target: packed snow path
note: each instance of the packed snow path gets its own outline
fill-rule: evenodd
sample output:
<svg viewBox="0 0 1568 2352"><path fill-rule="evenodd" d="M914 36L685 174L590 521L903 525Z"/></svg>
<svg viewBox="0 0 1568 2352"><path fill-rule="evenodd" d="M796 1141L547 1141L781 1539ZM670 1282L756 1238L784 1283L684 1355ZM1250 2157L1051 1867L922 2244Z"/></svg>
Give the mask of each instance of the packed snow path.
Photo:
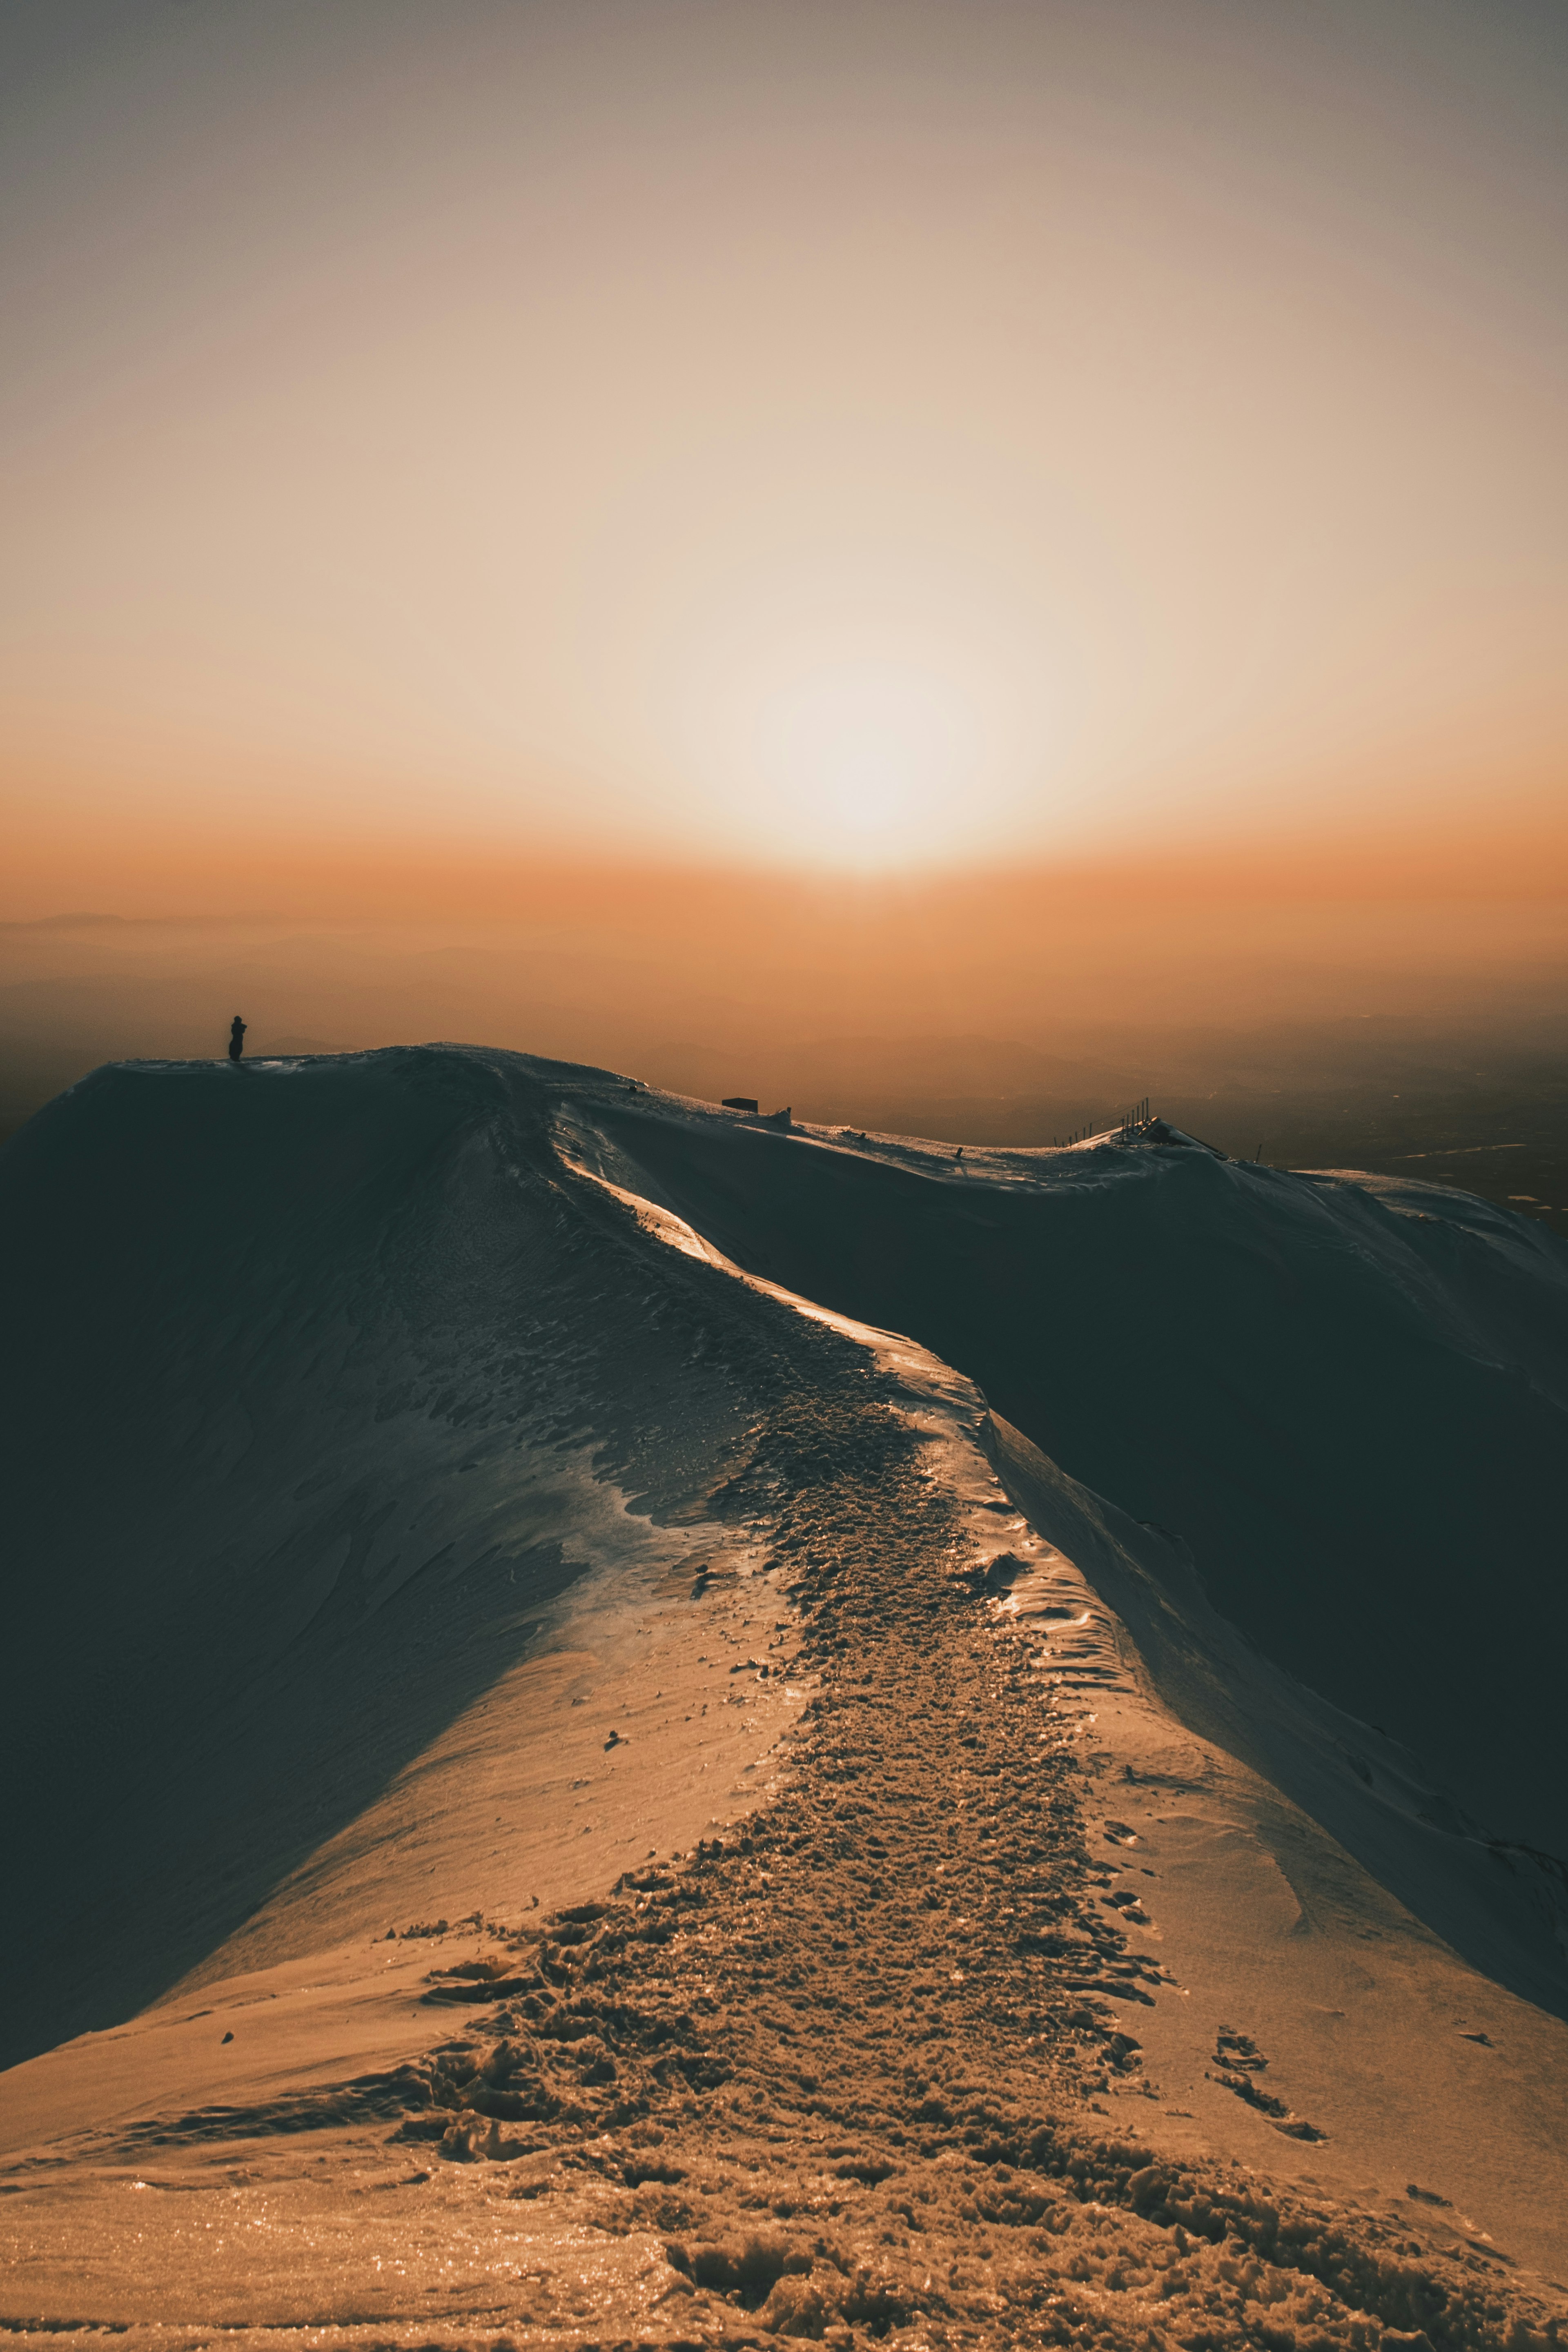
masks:
<svg viewBox="0 0 1568 2352"><path fill-rule="evenodd" d="M909 1423L885 1405L796 1398L771 1412L725 1503L752 1516L781 1492L772 1557L790 1571L797 1635L823 1682L782 1785L744 1825L550 1916L426 1942L428 2047L385 2074L245 2109L220 2105L100 2138L95 2172L76 2186L21 2176L0 2215L8 2259L4 2317L72 2311L147 2352L216 2326L236 2345L746 2347L784 2336L939 2347L1217 2345L1270 2352L1290 2346L1551 2352L1561 2313L1434 2199L1391 2216L1346 2210L1152 2143L1159 2087L1145 2078L1139 2026L1170 1987L1144 1914L1085 1837L1082 1703L1040 1671L1033 1641L986 1604L987 1575ZM1262 2091L1281 2132L1313 2137L1315 2126ZM1214 2058L1229 2070L1262 2063L1235 2036Z"/></svg>

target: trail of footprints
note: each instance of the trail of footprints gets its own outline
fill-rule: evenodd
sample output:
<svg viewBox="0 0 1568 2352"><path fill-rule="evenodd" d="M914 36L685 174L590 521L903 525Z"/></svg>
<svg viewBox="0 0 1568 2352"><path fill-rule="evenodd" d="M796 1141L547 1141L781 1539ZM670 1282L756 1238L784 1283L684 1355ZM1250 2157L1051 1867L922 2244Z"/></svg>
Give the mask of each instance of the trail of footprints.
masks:
<svg viewBox="0 0 1568 2352"><path fill-rule="evenodd" d="M1121 1671L1065 1561L976 1573L962 1521L914 1465L909 1434L887 1407L810 1398L771 1414L752 1468L717 1505L754 1520L775 1497L772 1561L792 1570L804 1652L825 1676L783 1788L741 1831L628 1874L611 1896L490 1934L490 1950L433 1971L427 1999L475 2021L429 2053L397 2132L441 2161L500 2161L517 2198L554 2200L562 2227L658 2233L672 2283L626 2342L738 2348L792 2336L839 2347L894 2335L912 2347L1207 2347L1210 2352L1377 2352L1402 2334L1415 2352L1548 2352L1568 2338L1477 2254L1446 2259L1394 2225L1262 2190L1232 2167L1152 2155L1132 2120L1150 2085L1132 2023L1161 1990L1162 1969L1135 1939L1150 1917L1087 1845L1077 1735L1097 1677ZM1310 2133L1258 2084L1268 2060L1228 2027L1215 2047L1216 2077L1299 2137Z"/></svg>
<svg viewBox="0 0 1568 2352"><path fill-rule="evenodd" d="M1266 2117L1285 2136L1306 2142L1322 2142L1329 2136L1309 2122L1295 2116L1287 2102L1269 2092L1257 2078L1268 2069L1269 2062L1250 2038L1224 2024L1217 2029L1214 2062L1219 2072L1209 2071L1209 2076Z"/></svg>

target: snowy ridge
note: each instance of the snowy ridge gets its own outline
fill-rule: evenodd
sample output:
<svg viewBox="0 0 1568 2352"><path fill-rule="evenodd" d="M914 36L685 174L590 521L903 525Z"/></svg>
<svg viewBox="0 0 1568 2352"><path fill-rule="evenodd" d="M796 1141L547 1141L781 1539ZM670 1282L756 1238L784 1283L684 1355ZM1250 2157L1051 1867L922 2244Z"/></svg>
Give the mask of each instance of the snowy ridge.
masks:
<svg viewBox="0 0 1568 2352"><path fill-rule="evenodd" d="M16 2064L0 2081L6 2255L35 2314L317 2325L351 2266L371 2310L429 2316L453 2247L444 2185L477 2169L462 2227L477 2295L521 2248L514 2195L531 2200L525 2308L552 2327L584 2286L651 2341L730 2342L731 2291L795 2326L962 2306L1000 2347L1044 2292L1084 2296L1115 2341L1145 2342L1166 2295L1267 2304L1274 2352L1330 2310L1290 2248L1332 2248L1333 2344L1357 2352L1446 2308L1443 2352L1542 2342L1561 2220L1551 2180L1567 2083L1553 1587L1544 1577L1565 1389L1563 1255L1533 1227L1443 1192L1251 1168L1151 1137L1006 1154L754 1122L602 1073L466 1047L262 1064L108 1068L58 1101L0 1160L14 1546L3 1596L7 1652L28 1661L4 1727L16 1912L0 2014ZM177 2200L128 2204L125 2166L158 2163L158 2185L217 2192L294 2231L300 2257L206 2227L195 2271ZM745 2185L763 2165L800 2216L845 2216L831 2258L800 2223L752 2242ZM1023 2229L1049 2228L964 2272L973 2212ZM1249 2270L1180 2238L1258 2229ZM350 2168L335 2188L289 2153L306 2130ZM1507 2264L1521 2295L1492 2330L1487 2298ZM1424 2301L1445 2263L1463 2292Z"/></svg>

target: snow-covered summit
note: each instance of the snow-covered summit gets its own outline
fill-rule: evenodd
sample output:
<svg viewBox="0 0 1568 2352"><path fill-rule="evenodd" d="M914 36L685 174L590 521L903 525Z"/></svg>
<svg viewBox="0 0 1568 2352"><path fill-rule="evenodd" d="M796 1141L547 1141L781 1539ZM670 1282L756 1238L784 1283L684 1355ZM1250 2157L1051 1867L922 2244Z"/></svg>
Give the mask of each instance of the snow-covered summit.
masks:
<svg viewBox="0 0 1568 2352"><path fill-rule="evenodd" d="M1560 1687L1568 1639L1559 1491L1568 1437L1568 1255L1538 1227L1440 1187L1256 1167L1153 1135L1059 1150L986 1151L754 1118L577 1066L449 1045L261 1063L132 1064L103 1068L53 1103L0 1156L5 1320L0 1411L9 1446L5 1653L26 1662L5 1716L14 1882L50 1931L28 1951L29 1983L56 2031L95 2014L70 1989L87 1919L114 1910L128 1993L144 1999L207 1951L519 1659L534 1654L583 1578L662 1574L660 1544L719 1483L761 1398L869 1376L855 1336L734 1278L735 1266L860 1324L905 1334L981 1387L997 1414L1046 1458L1067 1549L1105 1501L1120 1528L1106 1567L1182 1620L1170 1698L1209 1735L1282 1771L1236 1688L1249 1654L1298 1685L1342 1777L1385 1801L1398 1836L1348 1812L1335 1831L1420 1908L1461 1845L1529 1906L1568 1847Z"/></svg>

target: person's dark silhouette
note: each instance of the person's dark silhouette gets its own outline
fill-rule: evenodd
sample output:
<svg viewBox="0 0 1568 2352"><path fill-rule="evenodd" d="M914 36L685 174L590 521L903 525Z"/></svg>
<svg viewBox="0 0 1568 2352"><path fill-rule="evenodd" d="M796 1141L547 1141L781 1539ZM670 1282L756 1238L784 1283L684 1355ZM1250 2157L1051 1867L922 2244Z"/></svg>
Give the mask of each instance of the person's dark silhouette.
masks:
<svg viewBox="0 0 1568 2352"><path fill-rule="evenodd" d="M243 1044L247 1025L237 1013L232 1021L228 1050L229 1058L237 1064L240 1061L243 1051Z"/></svg>

